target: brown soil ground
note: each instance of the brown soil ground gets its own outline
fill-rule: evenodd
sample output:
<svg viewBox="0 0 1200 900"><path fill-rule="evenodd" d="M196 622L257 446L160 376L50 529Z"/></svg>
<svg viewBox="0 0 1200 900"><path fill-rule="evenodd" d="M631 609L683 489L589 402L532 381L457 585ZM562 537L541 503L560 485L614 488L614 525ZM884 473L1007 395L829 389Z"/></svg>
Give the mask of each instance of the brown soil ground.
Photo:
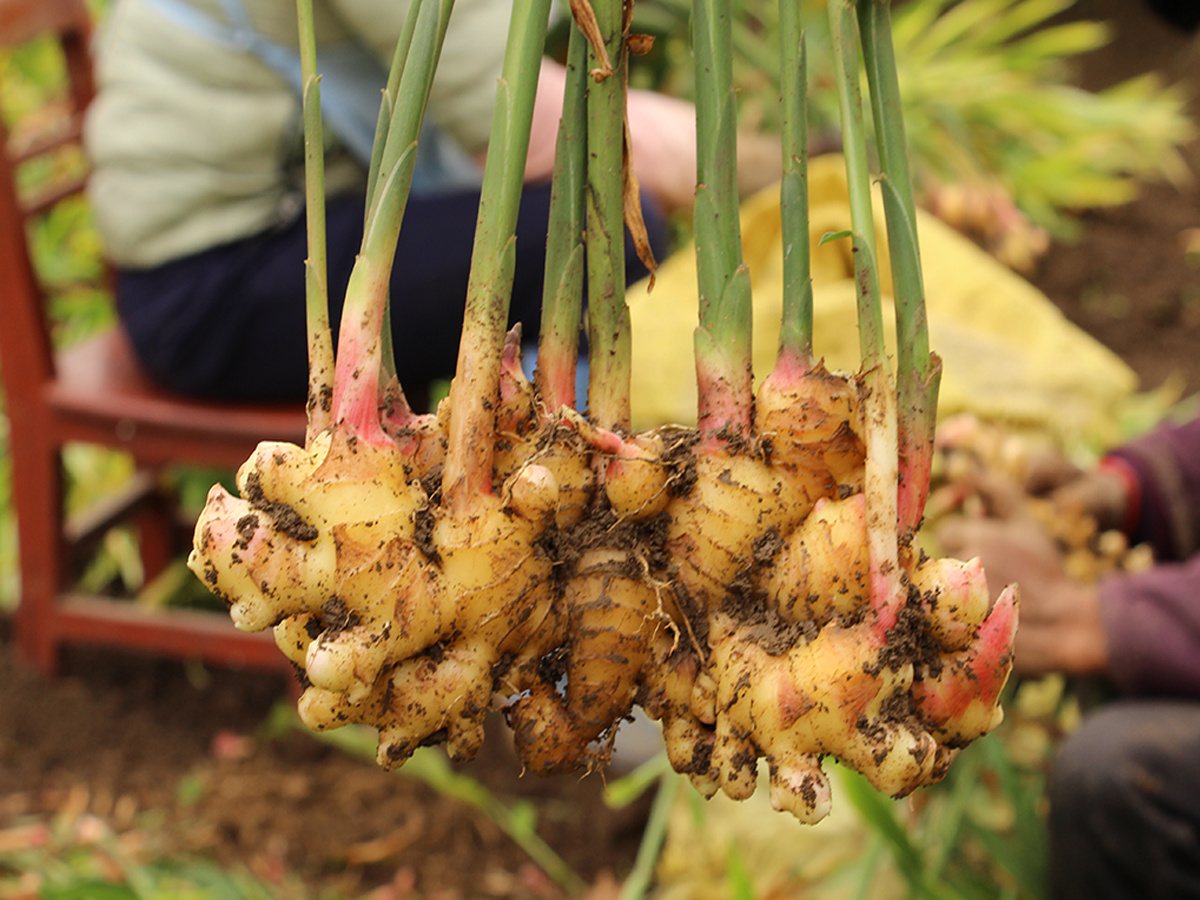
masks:
<svg viewBox="0 0 1200 900"><path fill-rule="evenodd" d="M226 671L200 672L178 664L92 651L69 654L59 679L46 682L15 664L4 630L0 630L0 849L8 830L36 818L94 813L121 833L138 828L171 855L199 854L276 879L286 870L311 885L353 896L389 884L387 896L466 897L530 897L559 895L526 856L485 817L413 781L349 758L296 731L271 740L231 741L228 737L253 735L288 689L282 679ZM1200 391L1200 283L1180 244L1184 229L1200 228L1200 187L1151 186L1132 206L1086 215L1086 238L1074 246L1054 246L1033 279L1076 322L1124 357L1151 389L1178 371L1189 393ZM615 813L602 804L600 778L524 779L501 740L467 770L504 799L527 797L536 805L540 833L590 883L606 871L622 877L633 861L646 805ZM1085 61L1082 77L1090 86L1101 86L1157 64L1172 79L1185 78L1200 98L1200 45L1158 23L1134 0L1080 0L1072 15L1113 19L1120 27L1115 45ZM1200 173L1200 145L1189 149L1189 162Z"/></svg>
<svg viewBox="0 0 1200 900"><path fill-rule="evenodd" d="M1194 180L1182 186L1148 185L1134 203L1123 207L1089 213L1084 216L1085 236L1079 243L1052 247L1032 279L1075 323L1121 355L1140 376L1144 389L1156 388L1174 374L1182 375L1186 394L1200 392L1200 252L1185 253L1185 233L1200 226L1200 145L1198 141L1184 151ZM1081 0L1072 8L1071 16L1112 21L1117 27L1113 44L1083 60L1080 78L1089 88L1103 88L1155 67L1170 82L1183 82L1191 98L1194 119L1200 111L1200 43L1150 15L1139 0Z"/></svg>
<svg viewBox="0 0 1200 900"><path fill-rule="evenodd" d="M36 819L65 824L87 814L98 816L119 833L137 830L153 855L180 858L203 856L230 868L246 868L278 888L279 896L317 896L297 889L295 881L351 898L383 884L396 888L382 897L486 898L559 897L563 894L491 820L463 803L443 797L418 781L387 772L325 745L298 728L268 737L261 731L272 710L289 699L286 679L254 673L199 670L177 663L95 650L67 652L60 678L48 682L15 662L7 639L0 647L0 861L5 849L4 831ZM521 799L534 804L540 835L589 883L629 871L648 810L644 801L617 812L604 806L601 777L523 778L497 721L489 731L493 742L464 770L506 803Z"/></svg>

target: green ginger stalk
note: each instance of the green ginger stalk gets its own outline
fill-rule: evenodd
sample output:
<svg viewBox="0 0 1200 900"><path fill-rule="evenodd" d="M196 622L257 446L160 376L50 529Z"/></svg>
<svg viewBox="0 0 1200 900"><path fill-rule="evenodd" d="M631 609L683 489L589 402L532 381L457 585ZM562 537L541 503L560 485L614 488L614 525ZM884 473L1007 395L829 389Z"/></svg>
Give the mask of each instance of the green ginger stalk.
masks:
<svg viewBox="0 0 1200 900"><path fill-rule="evenodd" d="M896 529L897 511L898 456L894 377L885 354L882 312L868 163L862 120L862 106L859 88L857 42L852 0L829 0L828 9L843 122L844 145L852 224L851 236L858 301L858 318L864 387L867 446L864 493L867 499L867 524L871 571L871 595L881 633L894 626L906 596L902 585Z"/></svg>
<svg viewBox="0 0 1200 900"><path fill-rule="evenodd" d="M898 517L901 535L910 539L918 527L928 492L941 365L940 358L930 352L913 191L891 33L889 2L885 0L858 0L858 14L880 162L880 177L889 242L897 334L897 386L899 465Z"/></svg>
<svg viewBox="0 0 1200 900"><path fill-rule="evenodd" d="M483 182L456 375L450 392L449 442L442 491L448 508L454 512L468 511L478 494L491 494L495 420L494 406L498 398L501 359L515 262L515 224L524 179L537 77L549 12L549 0L523 0L514 4L513 20L498 91Z"/></svg>
<svg viewBox="0 0 1200 900"><path fill-rule="evenodd" d="M576 406L576 381L585 261L585 185L587 166L587 44L581 30L572 28L568 45L567 76L562 117L558 128L547 238L546 267L536 383L543 400L550 409Z"/></svg>
<svg viewBox="0 0 1200 900"><path fill-rule="evenodd" d="M697 0L693 7L692 33L696 70L697 187L695 197L694 226L696 237L700 319L695 338L699 401L698 418L700 432L707 443L721 443L732 437L749 435L752 410L751 321L751 296L749 272L742 262L736 174L736 97L732 85L729 0Z"/></svg>
<svg viewBox="0 0 1200 900"><path fill-rule="evenodd" d="M631 336L628 308L625 302L624 211L624 126L625 75L627 63L625 4L620 0L593 0L588 24L596 29L589 41L588 64L593 81L587 92L587 122L588 169L586 190L588 247L589 409L593 420L606 427L628 429L630 418L629 392L630 388Z"/></svg>
<svg viewBox="0 0 1200 900"><path fill-rule="evenodd" d="M305 189L308 214L306 219L309 256L306 262L306 319L309 367L306 443L310 443L316 434L328 428L331 422L334 358L328 308L324 187L324 150L319 81L316 69L316 51L311 0L297 0L303 85L303 108L305 144Z"/></svg>

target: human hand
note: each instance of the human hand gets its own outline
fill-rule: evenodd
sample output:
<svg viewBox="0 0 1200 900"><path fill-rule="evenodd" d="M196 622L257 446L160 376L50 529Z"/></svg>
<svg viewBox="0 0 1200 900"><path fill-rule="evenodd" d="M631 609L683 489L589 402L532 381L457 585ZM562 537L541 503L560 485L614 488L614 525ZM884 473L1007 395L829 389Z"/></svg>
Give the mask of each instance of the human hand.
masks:
<svg viewBox="0 0 1200 900"><path fill-rule="evenodd" d="M1104 673L1108 667L1107 640L1100 615L1098 589L1080 583L1067 576L1062 555L1049 535L1029 518L1021 517L1006 520L956 518L945 521L936 534L948 554L964 559L978 557L984 565L993 599L1005 585L1016 581L1020 588L1020 623L1015 640L1014 672L1033 676L1054 672L1083 675Z"/></svg>
<svg viewBox="0 0 1200 900"><path fill-rule="evenodd" d="M1131 501L1130 486L1133 475L1123 471L1124 463L1116 459L1109 459L1090 469L1083 470L1058 453L1047 452L1032 455L1025 465L1024 486L1031 496L1044 496L1065 513L1073 515L1084 514L1092 518L1101 532L1125 527Z"/></svg>
<svg viewBox="0 0 1200 900"><path fill-rule="evenodd" d="M933 510L947 511L970 497L975 514L1006 519L1026 511L1030 497L1050 504L1050 509L1065 521L1076 522L1085 516L1096 531L1125 530L1137 493L1135 474L1120 459L1110 457L1088 470L1078 466L1057 449L1026 441L968 415L959 415L938 426L937 441L950 489L942 489Z"/></svg>
<svg viewBox="0 0 1200 900"><path fill-rule="evenodd" d="M1052 503L1066 514L1082 512L1094 520L1099 531L1126 530L1131 500L1128 477L1121 476L1114 467L1102 466L1086 472L1056 488L1049 495Z"/></svg>

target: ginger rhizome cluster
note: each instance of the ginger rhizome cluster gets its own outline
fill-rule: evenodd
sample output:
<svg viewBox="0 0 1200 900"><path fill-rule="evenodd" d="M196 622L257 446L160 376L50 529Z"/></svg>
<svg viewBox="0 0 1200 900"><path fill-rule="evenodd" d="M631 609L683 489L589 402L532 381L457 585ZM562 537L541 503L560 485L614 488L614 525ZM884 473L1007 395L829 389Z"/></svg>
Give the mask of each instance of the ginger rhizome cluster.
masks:
<svg viewBox="0 0 1200 900"><path fill-rule="evenodd" d="M264 442L237 474L238 497L216 485L196 528L191 568L222 598L243 630L270 629L303 683L299 715L314 730L361 723L379 730L378 763L398 767L420 746L443 742L452 760L468 760L481 749L490 712L501 710L528 771L555 773L601 766L635 705L661 724L668 760L705 795L750 796L765 759L773 804L810 823L824 817L832 800L821 760L834 756L895 797L940 779L958 749L997 725L1016 624L1015 588L992 601L979 563L925 557L915 541L928 488L938 364L927 348L921 299L896 288L903 350L895 378L883 354L870 224L861 220L866 171L848 156L862 297L863 367L858 374L833 373L813 358L803 185L803 107L785 114L784 227L800 230L803 248L785 260L785 320L776 369L755 387L749 367L749 280L737 243L737 191L724 168L733 157L728 25L714 0L697 0L693 37L699 59L697 238L702 306L696 337L699 425L632 433L628 426L628 315L620 292L623 223L639 233L622 107L630 21L627 3L577 2L559 152L547 285L535 380L522 374L520 328L504 332L515 214L533 91L517 87L541 54L549 0L517 0L484 178L482 203L457 376L436 413L415 415L391 373L385 334L388 255L403 210L401 185L424 107L420 97L444 30L448 2L414 0L401 75L388 87L369 228L346 302L335 367L314 317L309 435L305 446ZM587 411L577 408L574 385L585 254L591 375ZM863 47L886 59L886 3L860 0ZM798 28L786 2L784 64L803 69ZM849 0L830 0L835 37L854 23ZM911 198L894 190L887 198L901 225ZM891 244L915 256L915 235L900 234ZM891 141L883 162L895 166L895 128L883 122ZM310 310L322 276L310 260ZM919 264L892 266L917 277ZM854 94L842 97L853 123Z"/></svg>
<svg viewBox="0 0 1200 900"><path fill-rule="evenodd" d="M441 503L447 415L412 417L376 443L351 439L339 428L319 435L308 447L264 443L238 474L239 499L214 486L198 529L192 565L229 606L239 628L273 628L279 647L295 664L305 686L298 709L315 730L362 722L379 729L379 764L399 766L421 745L444 740L451 758L468 759L480 749L488 711L503 709L523 763L534 772L561 772L602 762L615 734L636 703L661 723L668 757L704 793L744 798L754 791L759 757L770 766L772 801L809 822L823 817L831 801L820 759L829 754L864 773L879 790L897 796L939 779L956 750L996 725L1016 615L1011 590L992 608L979 564L926 558L910 545L900 555L905 601L888 628L872 605L863 480L864 446L860 380L815 369L792 395L760 392L752 440L708 449L695 429L669 428L628 438L594 427L570 408L548 411L519 370L512 340L498 398L494 487L459 515Z"/></svg>

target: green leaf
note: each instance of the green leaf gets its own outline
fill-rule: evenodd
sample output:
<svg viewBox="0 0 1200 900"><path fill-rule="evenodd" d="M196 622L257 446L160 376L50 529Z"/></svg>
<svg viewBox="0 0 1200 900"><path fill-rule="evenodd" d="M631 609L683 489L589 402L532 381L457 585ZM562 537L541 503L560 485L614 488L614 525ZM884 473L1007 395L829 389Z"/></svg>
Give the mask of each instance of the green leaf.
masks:
<svg viewBox="0 0 1200 900"><path fill-rule="evenodd" d="M404 148L388 172L383 174L376 201L371 208L368 227L363 242L363 253L381 258L386 253L394 253L396 239L407 203L415 164L417 144L415 140Z"/></svg>
<svg viewBox="0 0 1200 900"><path fill-rule="evenodd" d="M727 859L727 877L730 887L730 895L733 900L755 900L756 894L754 888L754 883L747 866L738 850L737 846L733 843L730 847Z"/></svg>
<svg viewBox="0 0 1200 900"><path fill-rule="evenodd" d="M621 809L631 804L653 787L663 775L671 771L670 765L665 752L660 752L620 778L606 783L604 797L605 805L612 809Z"/></svg>
<svg viewBox="0 0 1200 900"><path fill-rule="evenodd" d="M878 835L874 834L870 838L869 842L858 867L859 877L856 890L853 896L854 900L870 900L885 852L883 842Z"/></svg>
<svg viewBox="0 0 1200 900"><path fill-rule="evenodd" d="M641 900L646 896L665 842L671 814L681 785L684 779L669 770L660 777L658 792L654 800L633 867L621 889L618 900Z"/></svg>
<svg viewBox="0 0 1200 900"><path fill-rule="evenodd" d="M929 900L961 900L958 893L943 883L931 877L921 849L914 841L896 813L896 803L873 788L862 775L842 767L840 781L842 792L860 816L884 842L913 894Z"/></svg>
<svg viewBox="0 0 1200 900"><path fill-rule="evenodd" d="M509 822L514 834L521 835L525 837L536 836L536 829L538 816L536 808L530 801L513 801L509 807Z"/></svg>
<svg viewBox="0 0 1200 900"><path fill-rule="evenodd" d="M836 232L827 232L822 235L818 243L818 247L835 241L853 237L853 230L841 230Z"/></svg>
<svg viewBox="0 0 1200 900"><path fill-rule="evenodd" d="M848 769L842 769L841 785L843 793L864 821L889 844L902 871L912 873L919 871L923 864L920 851L912 840L896 815L894 802L877 791L858 773Z"/></svg>
<svg viewBox="0 0 1200 900"><path fill-rule="evenodd" d="M205 779L199 774L195 772L190 772L181 778L176 789L176 799L181 805L192 806L199 802L209 790Z"/></svg>

